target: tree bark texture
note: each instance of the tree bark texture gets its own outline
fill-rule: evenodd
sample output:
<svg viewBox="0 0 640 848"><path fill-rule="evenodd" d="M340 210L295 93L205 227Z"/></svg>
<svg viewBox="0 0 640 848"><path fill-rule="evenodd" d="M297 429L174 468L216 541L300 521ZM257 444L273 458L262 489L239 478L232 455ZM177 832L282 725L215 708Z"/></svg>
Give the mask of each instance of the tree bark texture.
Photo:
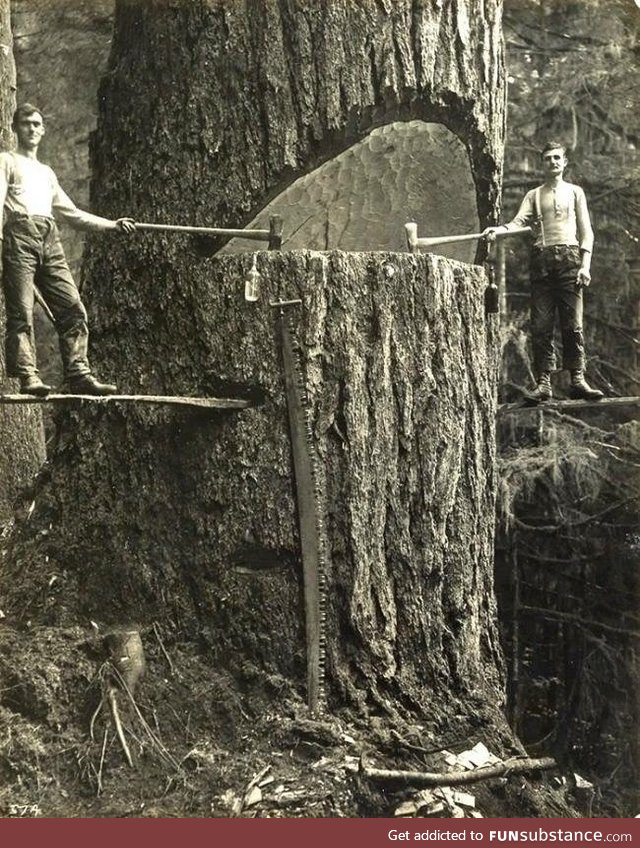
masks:
<svg viewBox="0 0 640 848"><path fill-rule="evenodd" d="M191 213L194 223L232 225L248 221L256 211L298 177L340 152L381 124L416 119L444 124L466 144L476 186L478 214L483 225L496 214L500 196L505 114L505 81L501 24L501 3L496 0L356 0L245 0L121 0L117 4L110 69L101 90L101 114L94 159L97 169L94 202L114 212L124 205L137 217L152 213L160 220ZM164 183L164 192L154 192L152 207L147 192L149 180Z"/></svg>
<svg viewBox="0 0 640 848"><path fill-rule="evenodd" d="M23 487L33 478L44 458L44 444L41 412L34 408L17 408L1 407L0 412L0 518L0 523L11 517L15 501ZM0 5L0 149L7 150L14 146L14 140L11 125L16 102L15 97L16 84L9 0L1 0ZM6 377L4 342L5 312L4 297L0 295L0 392L15 390L15 381L9 381Z"/></svg>
<svg viewBox="0 0 640 848"><path fill-rule="evenodd" d="M295 315L316 450L328 557L328 654L332 686L354 699L403 693L414 707L445 693L453 680L459 692L495 691L500 667L492 583L495 442L494 435L497 341L495 318L484 318L484 271L437 257L403 254L290 252L257 254L264 289L257 305L244 302L243 283L252 255L203 259L172 293L176 309L146 308L139 301L170 269L161 267L166 246L149 237L142 246L148 272L127 288L112 314L155 318L127 339L104 330L104 352L120 377L130 370L141 381L165 380L186 394L227 393L255 398L257 407L239 412L195 413L87 405L66 418L47 484L39 496L31 525L47 532L37 545L38 568L20 566L14 610L29 598L28 615L54 624L90 619L112 622L164 620L187 632L200 631L223 663L237 663L247 657L292 676L304 669L303 618L296 514L281 363L270 300L299 297L304 301ZM175 258L182 266L190 260L188 243ZM47 589L52 573L65 576Z"/></svg>
<svg viewBox="0 0 640 848"><path fill-rule="evenodd" d="M30 533L45 529L28 556L13 559L21 591L12 597L14 611L29 597L28 615L48 623L77 622L79 617L116 622L160 620L206 639L218 663L233 666L248 659L287 675L304 676L304 637L298 535L281 362L270 301L300 297L303 305L293 314L310 405L328 553L328 664L331 695L369 706L449 713L456 697L497 705L502 678L492 581L495 469L494 417L498 343L495 319L483 314L484 271L442 258L401 253L290 252L254 254L263 279L261 299L254 306L243 299L243 283L254 253L207 258L203 244L184 236L140 234L91 240L87 269L94 361L127 392L249 397L258 403L252 410L211 414L88 405L63 417L49 477L38 498ZM284 186L380 124L397 119L443 121L468 147L482 220L497 212L503 133L503 75L498 3L342 2L119 2L111 65L101 90L101 113L94 145L94 209L108 215L132 213L140 220L233 226L247 220Z"/></svg>

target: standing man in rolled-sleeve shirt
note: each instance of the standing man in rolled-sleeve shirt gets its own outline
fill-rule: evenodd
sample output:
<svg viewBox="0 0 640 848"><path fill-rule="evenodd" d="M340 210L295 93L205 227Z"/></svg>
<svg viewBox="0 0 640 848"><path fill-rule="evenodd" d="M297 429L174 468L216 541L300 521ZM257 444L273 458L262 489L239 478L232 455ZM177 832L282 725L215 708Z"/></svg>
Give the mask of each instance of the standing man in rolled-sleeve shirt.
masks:
<svg viewBox="0 0 640 848"><path fill-rule="evenodd" d="M527 193L515 218L506 225L486 228L483 235L491 241L498 232L530 225L536 235L530 262L532 336L534 367L537 383L533 396L536 400L545 401L552 397L551 374L555 362L553 339L556 308L559 314L562 337L563 365L571 374L570 396L577 399L597 400L603 397L602 392L589 386L584 377L585 355L582 323L583 315L582 289L590 284L590 268L594 237L584 191L578 186L564 181L563 176L567 163L565 147L556 142L549 142L541 152L545 180L543 185Z"/></svg>
<svg viewBox="0 0 640 848"><path fill-rule="evenodd" d="M79 210L60 187L52 169L37 160L38 147L45 132L43 114L31 104L24 104L15 111L12 125L17 137L17 151L0 153L0 207L3 219L2 275L6 310L6 364L8 377L19 377L21 393L45 397L51 389L41 380L37 370L33 336L34 285L38 289L54 318L66 380L73 394L109 395L117 392L116 386L100 382L92 375L87 355L88 343L87 314L67 263L60 241L54 215L80 230L132 232L136 229L132 218L110 220Z"/></svg>

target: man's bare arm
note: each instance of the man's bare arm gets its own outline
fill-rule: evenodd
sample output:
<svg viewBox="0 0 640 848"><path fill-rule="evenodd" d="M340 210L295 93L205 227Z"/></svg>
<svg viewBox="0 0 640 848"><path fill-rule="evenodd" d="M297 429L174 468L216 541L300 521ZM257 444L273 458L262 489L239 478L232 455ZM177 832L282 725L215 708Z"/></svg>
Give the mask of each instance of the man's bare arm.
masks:
<svg viewBox="0 0 640 848"><path fill-rule="evenodd" d="M0 243L3 239L4 217L4 208L9 186L9 177L6 160L4 156L0 156Z"/></svg>
<svg viewBox="0 0 640 848"><path fill-rule="evenodd" d="M52 207L55 215L60 217L73 228L85 231L115 231L125 233L135 232L135 220L129 217L124 217L112 220L79 209L58 184L56 179L53 196Z"/></svg>
<svg viewBox="0 0 640 848"><path fill-rule="evenodd" d="M577 232L581 255L581 266L578 272L577 283L579 287L588 287L591 281L590 269L594 239L594 235L585 194L583 190L579 187L575 189L575 204Z"/></svg>
<svg viewBox="0 0 640 848"><path fill-rule="evenodd" d="M500 225L488 227L483 231L482 235L490 242L494 241L498 232L508 232L509 230L524 227L530 224L535 217L535 212L533 196L533 192L528 192L523 199L517 214L510 222Z"/></svg>

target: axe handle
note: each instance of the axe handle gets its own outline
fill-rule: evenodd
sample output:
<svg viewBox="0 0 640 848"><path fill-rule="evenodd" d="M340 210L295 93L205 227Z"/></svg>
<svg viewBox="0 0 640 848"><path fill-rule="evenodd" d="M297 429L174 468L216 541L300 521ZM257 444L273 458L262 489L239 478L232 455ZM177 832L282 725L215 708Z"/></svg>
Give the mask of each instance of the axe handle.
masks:
<svg viewBox="0 0 640 848"><path fill-rule="evenodd" d="M283 222L281 216L273 215L269 219L270 229L246 229L211 227L191 226L149 223L135 223L136 230L151 231L173 232L202 235L234 237L257 241L267 241L270 249L277 249L281 248Z"/></svg>
<svg viewBox="0 0 640 848"><path fill-rule="evenodd" d="M475 233L460 235L437 237L429 237L417 238L417 225L414 223L409 223L405 225L409 250L413 252L416 248L427 248L439 245L472 241L482 238L483 233ZM532 232L530 227L522 227L495 234L499 237L502 237Z"/></svg>
<svg viewBox="0 0 640 848"><path fill-rule="evenodd" d="M254 240L267 241L270 235L270 231L259 229L251 230L177 225L148 223L135 223L136 230L149 231L175 232L193 234L238 237Z"/></svg>

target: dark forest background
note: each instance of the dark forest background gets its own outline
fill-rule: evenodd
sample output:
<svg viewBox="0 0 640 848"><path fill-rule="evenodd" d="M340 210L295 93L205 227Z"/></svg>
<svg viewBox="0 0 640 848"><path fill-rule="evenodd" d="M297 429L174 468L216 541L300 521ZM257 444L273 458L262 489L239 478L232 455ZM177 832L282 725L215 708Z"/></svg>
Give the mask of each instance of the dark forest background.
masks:
<svg viewBox="0 0 640 848"><path fill-rule="evenodd" d="M501 420L501 512L496 566L500 592L505 647L510 665L511 720L527 745L566 756L576 769L598 777L598 791L610 801L638 783L638 608L640 433L633 409L618 415L610 408L577 416L533 413ZM509 80L509 110L503 198L505 221L516 212L523 193L537 183L538 149L549 138L566 143L571 164L566 178L585 187L596 234L592 285L584 299L589 377L609 396L636 396L640 390L638 325L640 298L638 131L637 86L640 12L633 2L505 2L504 21ZM533 376L526 341L527 323L526 247L512 239L506 246L506 320L504 324L503 396L510 400L514 386L528 383ZM564 375L554 376L555 388L562 394Z"/></svg>

